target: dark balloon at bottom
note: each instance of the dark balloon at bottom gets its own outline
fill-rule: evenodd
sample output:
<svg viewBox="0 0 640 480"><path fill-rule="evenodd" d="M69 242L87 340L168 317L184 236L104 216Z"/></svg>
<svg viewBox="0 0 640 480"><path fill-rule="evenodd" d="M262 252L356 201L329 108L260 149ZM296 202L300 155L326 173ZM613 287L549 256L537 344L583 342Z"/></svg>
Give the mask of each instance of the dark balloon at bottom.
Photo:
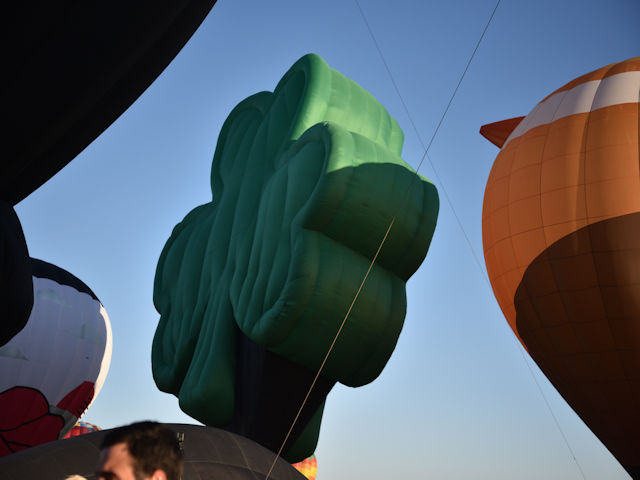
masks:
<svg viewBox="0 0 640 480"><path fill-rule="evenodd" d="M170 428L183 438L184 460L184 472L182 480L204 480L218 478L230 480L239 480L265 478L276 456L273 452L244 437L217 428L180 424L167 424ZM100 445L103 438L110 430L100 431L52 442L25 450L0 459L0 468L3 480L34 480L44 478L65 478L70 475L77 474L92 478L98 459ZM283 459L279 458L269 477L273 480L305 480L305 477Z"/></svg>

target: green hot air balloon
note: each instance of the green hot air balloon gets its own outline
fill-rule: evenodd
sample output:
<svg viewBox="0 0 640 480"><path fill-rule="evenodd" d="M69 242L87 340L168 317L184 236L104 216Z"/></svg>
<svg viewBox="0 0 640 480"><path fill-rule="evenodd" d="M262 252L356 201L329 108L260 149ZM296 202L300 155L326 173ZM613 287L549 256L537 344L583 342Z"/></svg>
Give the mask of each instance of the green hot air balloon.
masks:
<svg viewBox="0 0 640 480"><path fill-rule="evenodd" d="M309 54L297 61L279 82L274 92L258 92L239 103L223 125L213 159L211 178L213 201L195 208L174 229L159 258L154 285L154 303L161 316L153 343L152 360L155 382L161 390L177 395L183 411L207 425L222 427L253 439L277 452L394 216L394 224L284 451L286 459L296 462L314 453L325 397L336 381L353 387L370 383L380 374L395 347L406 313L405 283L425 258L435 227L439 203L436 188L426 179L417 175L400 157L404 135L396 122L372 95L330 67L318 55Z"/></svg>

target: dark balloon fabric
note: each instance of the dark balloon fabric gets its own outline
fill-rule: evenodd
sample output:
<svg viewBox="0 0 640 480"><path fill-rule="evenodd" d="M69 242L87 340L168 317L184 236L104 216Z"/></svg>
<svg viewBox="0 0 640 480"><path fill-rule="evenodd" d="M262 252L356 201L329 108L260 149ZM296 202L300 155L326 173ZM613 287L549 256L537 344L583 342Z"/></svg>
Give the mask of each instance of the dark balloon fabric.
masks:
<svg viewBox="0 0 640 480"><path fill-rule="evenodd" d="M235 433L248 437L275 452L279 450L291 426L291 422L308 394L305 404L283 449L283 456L288 460L296 461L307 457L317 443L325 399L336 382L322 375L319 376L313 389L309 393L309 388L313 381L316 373L281 356L273 353L250 339L241 332L238 332L236 356L235 387L235 406L232 419L224 428Z"/></svg>
<svg viewBox="0 0 640 480"><path fill-rule="evenodd" d="M316 373L322 365L322 378L314 390L290 441L295 444L283 452L288 461L300 461L315 452L324 398L335 382L357 387L371 382L380 374L394 350L406 313L406 282L425 258L436 225L439 203L436 187L400 158L404 136L397 122L370 93L326 64L319 56L309 53L295 63L271 92L261 92L244 99L231 111L220 132L211 168L212 201L194 208L174 229L159 258L154 285L154 303L161 316L154 338L152 353L153 376L159 389L178 396L181 410L206 425L230 428L277 451ZM325 362L325 357L348 310L349 318ZM386 241L377 258L375 254L383 237ZM348 308L359 290L358 301ZM385 234L393 218L393 229ZM366 285L358 289L367 274Z"/></svg>
<svg viewBox="0 0 640 480"><path fill-rule="evenodd" d="M275 454L247 438L214 428L179 424L167 425L178 434L184 434L183 446L185 458L184 474L181 480L247 480L264 479L275 458ZM0 459L0 470L2 480L39 480L43 478L63 479L72 474L78 474L91 478L98 460L99 448L103 438L109 430L103 430L38 446ZM304 476L280 457L269 477L274 480L305 480Z"/></svg>
<svg viewBox="0 0 640 480"><path fill-rule="evenodd" d="M5 202L0 201L0 347L5 344L24 327L29 317L33 304L33 291L31 267L26 243L20 222L12 206Z"/></svg>
<svg viewBox="0 0 640 480"><path fill-rule="evenodd" d="M3 112L2 140L4 152L0 176L0 199L14 205L40 186L67 164L124 112L167 66L198 27L214 4L215 0L158 0L79 2L67 0L52 2L37 0L33 2L10 2L4 7L3 42L4 46L2 87L0 95Z"/></svg>

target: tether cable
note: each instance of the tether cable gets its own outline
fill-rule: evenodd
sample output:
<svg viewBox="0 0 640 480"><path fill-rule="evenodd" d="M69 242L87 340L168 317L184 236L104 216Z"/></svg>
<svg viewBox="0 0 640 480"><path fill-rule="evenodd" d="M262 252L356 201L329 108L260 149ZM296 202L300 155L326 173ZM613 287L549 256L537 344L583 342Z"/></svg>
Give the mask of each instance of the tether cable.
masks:
<svg viewBox="0 0 640 480"><path fill-rule="evenodd" d="M419 178L418 173L437 134L464 78L472 61L501 1L497 2L487 23L478 41L454 90L433 134L426 148L425 148L417 129L394 79L358 1L354 0L366 25L399 98L423 148L424 152L413 176L396 210L356 293L326 354L288 431L264 479L268 480L288 440L325 365L360 294L364 285L393 226L398 214L417 178ZM443 186L443 189L448 202L468 243L481 270L480 264L468 238ZM430 159L428 160L437 177L435 169ZM438 183L442 184L438 177Z"/></svg>
<svg viewBox="0 0 640 480"><path fill-rule="evenodd" d="M296 415L289 429L265 478L267 480L269 477L277 461L280 456L285 445L306 403L334 346L337 341L344 326L373 266L392 227L395 221L395 214L376 252L353 299L329 348L318 370Z"/></svg>
<svg viewBox="0 0 640 480"><path fill-rule="evenodd" d="M443 183L439 176L435 167L428 154L428 152L450 108L462 82L477 51L485 35L499 5L502 0L498 0L487 22L481 35L476 43L475 47L455 88L444 111L443 112L427 146L425 145L393 76L369 23L366 18L358 0L354 0L388 75L418 140L424 152L416 169L416 177L426 158L434 173L435 179L441 187L446 201L450 208L477 265L482 275L488 286L490 286L489 280L482 266L482 264L466 232Z"/></svg>
<svg viewBox="0 0 640 480"><path fill-rule="evenodd" d="M416 169L416 178L425 158L427 158L437 180L441 187L447 202L462 233L483 278L491 290L491 285L487 274L483 268L481 263L444 186L444 184L440 179L436 169L428 155L429 150L437 133L440 128L458 90L496 12L501 0L498 0L466 66L427 146L426 147L397 85L380 47L361 7L358 0L354 0L357 6L377 51L410 122L417 138L424 150L424 153ZM514 331L510 329L515 348L520 354L557 428L582 478L586 480L585 475L575 454L541 386L536 377L534 372Z"/></svg>

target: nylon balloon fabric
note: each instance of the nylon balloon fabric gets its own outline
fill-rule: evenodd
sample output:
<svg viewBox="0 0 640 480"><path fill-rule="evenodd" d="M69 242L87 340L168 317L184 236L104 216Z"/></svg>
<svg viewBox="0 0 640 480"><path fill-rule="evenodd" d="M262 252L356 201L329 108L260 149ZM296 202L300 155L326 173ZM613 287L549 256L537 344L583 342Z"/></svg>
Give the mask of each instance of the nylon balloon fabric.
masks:
<svg viewBox="0 0 640 480"><path fill-rule="evenodd" d="M184 455L184 469L182 480L209 480L214 479L237 480L249 480L264 479L276 457L273 453L256 443L243 437L218 429L193 425L169 424L167 426L183 438L182 444ZM34 447L0 459L0 471L2 480L39 480L43 478L64 479L71 475L78 474L90 479L97 478L94 474L97 464L102 440L109 430L102 430ZM279 457L269 478L275 480L305 480L304 476Z"/></svg>
<svg viewBox="0 0 640 480"><path fill-rule="evenodd" d="M266 377L277 378L277 370L291 364L308 373L288 380L301 391L306 392L338 329L394 214L398 216L370 276L322 373L326 388L305 419L309 421L316 414L333 382L354 386L367 384L379 375L392 353L403 323L406 307L405 283L425 258L434 230L439 206L436 188L427 179L417 176L400 157L404 135L395 120L368 92L330 67L317 55L309 54L295 63L272 92L260 92L240 102L228 117L220 133L211 168L212 201L194 209L174 229L159 258L154 287L154 303L161 316L154 340L152 356L154 377L159 388L178 396L182 410L207 425L225 426L232 421L236 405L245 401L234 396L246 378L239 378L237 373L257 370L241 366L247 350L263 352L257 357L268 360L272 373L257 367ZM272 413L286 433L300 403ZM299 454L298 461L314 452L317 429ZM289 392L269 392L263 403L276 406Z"/></svg>
<svg viewBox="0 0 640 480"><path fill-rule="evenodd" d="M640 272L640 247L637 240L640 233L639 105L640 77L640 56L604 67L573 80L544 99L523 119L512 121L508 138L498 133L509 121L485 126L483 134L502 147L494 164L486 187L483 211L483 237L486 265L496 297L511 327L538 365L560 393L634 478L640 478Z"/></svg>
<svg viewBox="0 0 640 480"><path fill-rule="evenodd" d="M4 54L4 70L9 73L3 76L0 97L6 121L2 123L2 139L5 150L4 160L0 165L0 199L14 206L47 181L82 151L128 108L169 64L195 31L215 4L215 0L155 0L88 2L35 0L31 2L12 2L5 5L5 16L12 19L2 29L3 43L10 46Z"/></svg>
<svg viewBox="0 0 640 480"><path fill-rule="evenodd" d="M4 345L20 331L26 325L33 305L33 288L29 255L21 224L12 206L4 201L0 201L0 266L0 282L1 286L0 305L0 346Z"/></svg>

